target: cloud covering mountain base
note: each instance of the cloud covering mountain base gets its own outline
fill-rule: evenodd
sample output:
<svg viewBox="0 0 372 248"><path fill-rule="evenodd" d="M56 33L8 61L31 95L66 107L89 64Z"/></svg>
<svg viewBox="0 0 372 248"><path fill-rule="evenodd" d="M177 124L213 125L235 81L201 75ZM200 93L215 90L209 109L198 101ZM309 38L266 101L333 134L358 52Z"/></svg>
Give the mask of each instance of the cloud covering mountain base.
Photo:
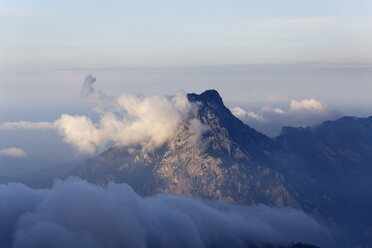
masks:
<svg viewBox="0 0 372 248"><path fill-rule="evenodd" d="M327 236L327 231L311 217L298 210L287 208L272 208L262 205L247 207L235 206L227 203L215 202L207 202L183 197L160 194L154 197L143 198L136 194L128 185L111 183L105 188L89 184L77 178L70 178L64 182L59 181L51 189L41 190L35 190L21 184L0 185L0 246L4 248L18 247L139 247L246 247L250 244L281 243L286 243L291 241L318 244L324 241Z"/></svg>

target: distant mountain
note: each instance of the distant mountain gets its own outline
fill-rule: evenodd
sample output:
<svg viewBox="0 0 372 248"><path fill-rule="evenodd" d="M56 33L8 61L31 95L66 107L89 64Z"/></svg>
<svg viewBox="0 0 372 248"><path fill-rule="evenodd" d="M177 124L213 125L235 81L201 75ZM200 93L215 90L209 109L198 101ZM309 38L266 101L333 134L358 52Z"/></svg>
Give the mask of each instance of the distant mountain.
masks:
<svg viewBox="0 0 372 248"><path fill-rule="evenodd" d="M309 175L317 185L343 200L346 197L365 195L372 193L372 182L371 178L372 174L372 117L365 118L349 117L345 117L338 120L325 122L317 126L302 128L284 127L281 134L274 139L289 153L295 154L299 165L296 169L299 173Z"/></svg>
<svg viewBox="0 0 372 248"><path fill-rule="evenodd" d="M295 154L297 161L296 165L301 165L296 167L297 172L308 175L317 187L312 197L308 197L310 201L314 201L314 195L323 196L330 201L322 215L332 219L343 226L353 227L347 230L348 235L355 237L359 240L366 240L372 245L372 215L369 213L372 208L372 117L365 118L349 117L344 117L335 121L328 121L316 126L303 128L284 127L281 134L275 139L288 153ZM322 200L318 202L321 206L326 206L326 201ZM310 191L309 186L305 189Z"/></svg>
<svg viewBox="0 0 372 248"><path fill-rule="evenodd" d="M348 180L355 176L360 177L364 172L372 173L372 168L371 164L372 158L372 116L368 118L346 117L340 119L336 121L327 121L320 125L312 127L302 128L284 127L281 134L275 140L288 151L302 158L304 162L312 165L307 167L307 172L320 179L323 176L322 180L328 180L330 175L335 176L341 180ZM318 175L320 171L322 175Z"/></svg>
<svg viewBox="0 0 372 248"><path fill-rule="evenodd" d="M189 102L198 103L198 111L191 114L187 120L166 144L152 152L144 152L139 148L114 147L93 158L87 160L73 170L71 174L84 178L90 182L105 185L110 181L130 184L139 194L148 195L160 192L211 199L218 199L243 204L252 204L263 203L269 205L282 205L300 208L330 223L342 223L342 228L354 227L346 232L364 242L372 242L372 220L368 210L372 208L372 184L370 179L372 175L372 117L366 118L345 117L336 121L329 121L317 126L304 128L284 127L280 136L272 139L246 125L232 114L225 106L217 91L209 90L201 94L188 94ZM193 119L197 119L208 128L198 142L187 123ZM345 235L345 240L351 239Z"/></svg>

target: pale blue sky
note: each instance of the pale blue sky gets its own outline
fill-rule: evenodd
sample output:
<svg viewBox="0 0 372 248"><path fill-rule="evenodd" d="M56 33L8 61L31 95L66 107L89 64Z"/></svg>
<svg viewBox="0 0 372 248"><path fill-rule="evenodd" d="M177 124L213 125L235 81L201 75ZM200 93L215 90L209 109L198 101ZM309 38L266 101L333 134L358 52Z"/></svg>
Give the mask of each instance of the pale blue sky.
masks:
<svg viewBox="0 0 372 248"><path fill-rule="evenodd" d="M247 1L232 0L228 1L211 0L197 1L73 1L26 1L0 1L0 29L2 39L0 40L1 66L10 67L32 66L53 67L111 66L180 65L239 64L252 63L277 63L305 61L348 62L371 62L372 26L372 1L362 0L355 1L315 0L301 1L297 0Z"/></svg>

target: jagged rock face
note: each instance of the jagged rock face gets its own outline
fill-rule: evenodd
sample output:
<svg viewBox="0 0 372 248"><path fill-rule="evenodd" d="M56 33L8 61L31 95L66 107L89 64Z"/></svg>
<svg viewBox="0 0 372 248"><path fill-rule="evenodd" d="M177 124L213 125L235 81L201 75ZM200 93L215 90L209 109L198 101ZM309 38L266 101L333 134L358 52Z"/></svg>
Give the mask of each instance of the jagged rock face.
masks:
<svg viewBox="0 0 372 248"><path fill-rule="evenodd" d="M283 183L283 177L279 172L268 167L254 162L246 155L240 151L239 147L235 143L230 141L214 149L212 153L208 152L213 143L218 136L212 131L203 137L201 144L195 144L189 140L191 136L182 128L175 138L169 144L160 163L156 168L155 173L163 189L167 193L181 195L186 195L203 198L217 199L221 199L233 202L248 203L264 202L268 204L289 205L296 205L296 202L287 191ZM230 149L230 157L228 152L230 147L237 147L232 152ZM221 139L225 140L226 136Z"/></svg>
<svg viewBox="0 0 372 248"><path fill-rule="evenodd" d="M230 112L223 104L222 100L216 91L211 90L198 95L189 93L188 97L191 102L201 102L198 111L193 117L198 119L209 128L201 138L200 142L196 143L189 139L192 137L184 125L169 143L160 165L156 167L156 175L163 180L163 189L166 193L188 195L204 198L221 199L234 202L245 203L258 203L296 205L296 201L287 190L283 182L283 176L276 170L264 163L270 153L277 149L276 145L266 136L245 125Z"/></svg>
<svg viewBox="0 0 372 248"><path fill-rule="evenodd" d="M265 157L272 151L278 148L274 142L269 138L246 125L232 114L224 105L222 100L217 91L213 90L209 90L199 95L195 94L189 94L188 97L189 101L202 103L199 108L197 116L203 124L209 126L214 134L215 142L211 143L213 152L218 147L220 151L226 151L228 156L232 155L236 152L241 154L243 153L249 157L253 157L257 159Z"/></svg>
<svg viewBox="0 0 372 248"><path fill-rule="evenodd" d="M191 114L189 120L198 119L207 129L200 138L196 138L186 123L182 124L172 139L162 147L150 153L146 153L140 149L117 147L111 149L92 159L88 160L73 173L92 182L104 185L111 181L128 183L139 193L146 195L162 192L179 195L186 195L200 198L221 199L233 202L250 204L257 203L265 203L271 205L283 205L298 206L297 194L286 180L280 170L274 166L273 154L280 152L280 147L276 143L266 136L245 125L238 119L224 106L221 98L215 90L209 90L199 95L195 94L188 94L189 101L199 104L197 112Z"/></svg>

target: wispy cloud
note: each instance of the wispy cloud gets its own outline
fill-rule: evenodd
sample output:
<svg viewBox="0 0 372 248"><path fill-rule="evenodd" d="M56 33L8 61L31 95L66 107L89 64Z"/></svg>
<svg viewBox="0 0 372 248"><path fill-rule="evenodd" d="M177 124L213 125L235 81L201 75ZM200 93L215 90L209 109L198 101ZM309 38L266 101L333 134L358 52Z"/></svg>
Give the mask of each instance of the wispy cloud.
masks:
<svg viewBox="0 0 372 248"><path fill-rule="evenodd" d="M13 147L9 147L11 148L7 148L0 150L0 156L18 157L26 157L27 155L27 153L23 150L19 148Z"/></svg>
<svg viewBox="0 0 372 248"><path fill-rule="evenodd" d="M15 122L4 122L0 124L0 130L14 130L18 129L33 130L43 130L54 129L56 128L54 123L52 122L34 122L22 121L19 121Z"/></svg>

